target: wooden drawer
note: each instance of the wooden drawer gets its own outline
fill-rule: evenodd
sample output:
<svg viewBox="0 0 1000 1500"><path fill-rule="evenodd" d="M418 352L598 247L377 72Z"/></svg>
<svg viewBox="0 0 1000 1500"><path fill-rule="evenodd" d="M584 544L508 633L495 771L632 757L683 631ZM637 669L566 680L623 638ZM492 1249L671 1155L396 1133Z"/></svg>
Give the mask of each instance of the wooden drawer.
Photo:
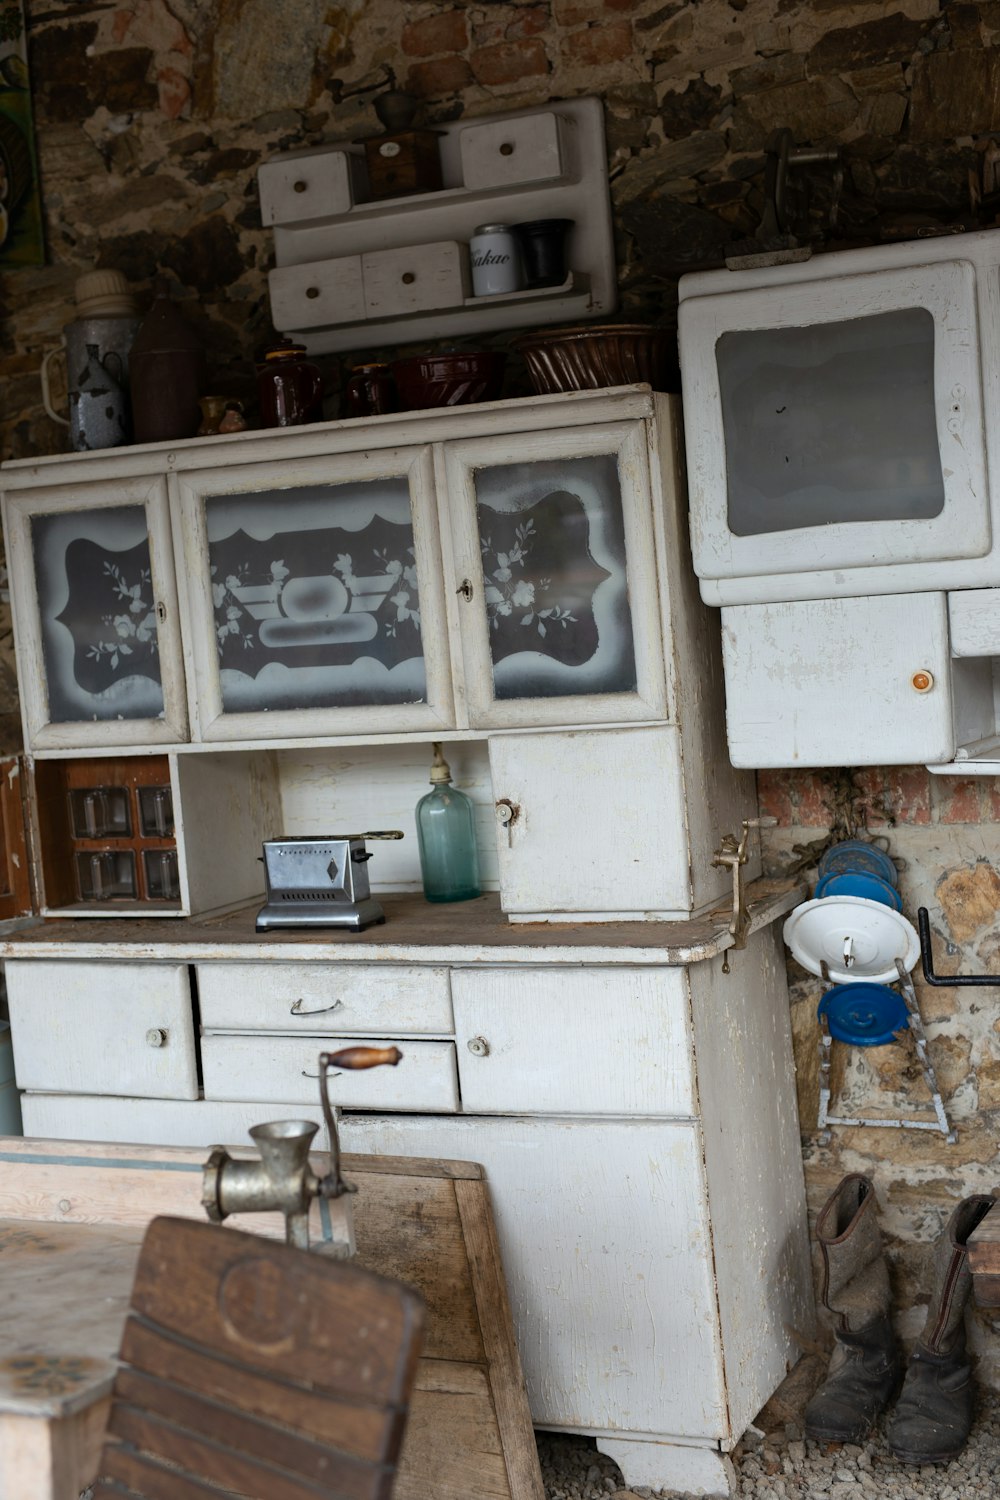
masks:
<svg viewBox="0 0 1000 1500"><path fill-rule="evenodd" d="M327 149L318 153L282 158L263 164L257 171L262 223L265 227L276 224L291 224L348 212L364 191L365 163L363 155Z"/></svg>
<svg viewBox="0 0 1000 1500"><path fill-rule="evenodd" d="M345 256L323 261L304 263L275 269L269 272L268 280L272 319L276 327L300 329L361 321L366 317L361 256Z"/></svg>
<svg viewBox="0 0 1000 1500"><path fill-rule="evenodd" d="M687 981L684 969L538 969L455 971L453 981L457 1053L464 1111L489 1113L646 1115L690 1118L696 1113L693 1061L689 1037Z"/></svg>
<svg viewBox="0 0 1000 1500"><path fill-rule="evenodd" d="M185 965L62 961L8 961L5 966L17 1082L22 1089L177 1099L197 1099L198 1087L189 974Z"/></svg>
<svg viewBox="0 0 1000 1500"><path fill-rule="evenodd" d="M560 118L551 111L526 117L469 125L461 130L459 143L464 187L476 189L487 188L560 178L564 172L564 157Z"/></svg>
<svg viewBox="0 0 1000 1500"><path fill-rule="evenodd" d="M99 1141L154 1145L202 1147L206 1149L217 1144L250 1148L249 1128L275 1118L272 1104L256 1102L213 1102L202 1100L158 1100L37 1093L21 1095L24 1135L50 1139ZM326 1133L318 1097L309 1105L298 1105L295 1116L315 1122L320 1127L315 1140L315 1150L327 1150Z"/></svg>
<svg viewBox="0 0 1000 1500"><path fill-rule="evenodd" d="M244 964L214 963L199 965L196 969L202 1024L205 1031L265 1031L316 1034L335 1027L339 1034L388 1032L396 1037L411 1034L452 1035L453 1020L448 969L405 965L272 964Z"/></svg>
<svg viewBox="0 0 1000 1500"><path fill-rule="evenodd" d="M210 1035L201 1041L205 1100L255 1100L313 1105L318 1099L318 1057L321 1050L334 1051L358 1039L345 1036L305 1037L262 1037ZM329 1087L331 1099L337 1105L390 1110L455 1111L459 1103L453 1042L404 1042L400 1047L404 1057L396 1067L385 1066L365 1071L330 1074ZM365 1038L376 1046L392 1045L391 1040Z"/></svg>
<svg viewBox="0 0 1000 1500"><path fill-rule="evenodd" d="M471 291L468 246L454 241L442 242L368 253L361 256L366 314L370 318L382 318L461 305Z"/></svg>

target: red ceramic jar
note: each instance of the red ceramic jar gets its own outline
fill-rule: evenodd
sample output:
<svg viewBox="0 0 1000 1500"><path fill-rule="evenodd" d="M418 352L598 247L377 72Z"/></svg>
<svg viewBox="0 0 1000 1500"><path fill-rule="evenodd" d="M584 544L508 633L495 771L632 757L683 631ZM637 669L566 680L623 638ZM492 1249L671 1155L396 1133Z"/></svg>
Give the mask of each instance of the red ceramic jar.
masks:
<svg viewBox="0 0 1000 1500"><path fill-rule="evenodd" d="M305 347L289 339L282 339L265 349L258 367L258 395L262 427L302 425L322 419L322 378L319 368L305 358Z"/></svg>

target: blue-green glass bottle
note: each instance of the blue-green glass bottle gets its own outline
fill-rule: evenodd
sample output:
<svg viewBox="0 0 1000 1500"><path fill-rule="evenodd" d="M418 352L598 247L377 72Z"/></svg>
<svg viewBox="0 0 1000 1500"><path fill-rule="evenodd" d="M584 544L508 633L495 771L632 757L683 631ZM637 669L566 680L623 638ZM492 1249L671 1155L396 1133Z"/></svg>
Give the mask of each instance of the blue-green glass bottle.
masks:
<svg viewBox="0 0 1000 1500"><path fill-rule="evenodd" d="M466 795L452 786L450 769L443 757L441 743L435 743L430 778L433 789L417 803L416 822L420 861L425 897L431 902L452 902L470 899L480 895L478 860L475 833L473 804Z"/></svg>

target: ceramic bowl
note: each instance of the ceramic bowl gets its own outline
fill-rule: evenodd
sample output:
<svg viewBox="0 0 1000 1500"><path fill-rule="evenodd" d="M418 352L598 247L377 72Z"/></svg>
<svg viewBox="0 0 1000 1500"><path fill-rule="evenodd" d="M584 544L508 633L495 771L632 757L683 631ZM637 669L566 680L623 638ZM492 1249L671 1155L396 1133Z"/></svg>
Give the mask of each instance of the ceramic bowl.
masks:
<svg viewBox="0 0 1000 1500"><path fill-rule="evenodd" d="M523 335L512 341L525 360L532 385L539 395L640 383L646 383L659 391L676 391L680 389L676 337L674 330L641 324L615 325L542 330Z"/></svg>
<svg viewBox="0 0 1000 1500"><path fill-rule="evenodd" d="M506 355L499 351L477 351L430 354L396 360L391 368L402 406L407 410L412 410L472 403L500 398Z"/></svg>

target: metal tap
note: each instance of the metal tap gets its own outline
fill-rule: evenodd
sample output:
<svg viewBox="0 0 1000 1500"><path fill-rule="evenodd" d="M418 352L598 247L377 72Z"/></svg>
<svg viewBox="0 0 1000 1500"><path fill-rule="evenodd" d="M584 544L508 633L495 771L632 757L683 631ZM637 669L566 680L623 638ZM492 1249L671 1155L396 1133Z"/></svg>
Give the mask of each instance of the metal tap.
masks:
<svg viewBox="0 0 1000 1500"><path fill-rule="evenodd" d="M322 1053L319 1058L320 1099L330 1143L330 1172L319 1178L309 1165L309 1150L318 1127L313 1121L285 1120L256 1125L248 1131L260 1153L258 1160L233 1159L224 1146L214 1146L203 1170L202 1203L210 1220L219 1224L232 1213L280 1211L285 1217L287 1243L309 1250L308 1217L313 1198L334 1199L355 1190L342 1179L340 1146L335 1113L328 1096L327 1075L330 1068L356 1070L385 1065L396 1066L403 1056L397 1047L351 1046L332 1054Z"/></svg>
<svg viewBox="0 0 1000 1500"><path fill-rule="evenodd" d="M730 947L735 950L745 949L750 925L750 917L746 901L743 868L749 859L749 838L751 829L775 826L777 820L772 817L744 818L739 839L728 833L723 835L721 843L712 860L713 867L731 867L733 889L732 900L732 913L729 924L729 931L733 939ZM722 971L728 974L730 970L728 949L723 960Z"/></svg>

